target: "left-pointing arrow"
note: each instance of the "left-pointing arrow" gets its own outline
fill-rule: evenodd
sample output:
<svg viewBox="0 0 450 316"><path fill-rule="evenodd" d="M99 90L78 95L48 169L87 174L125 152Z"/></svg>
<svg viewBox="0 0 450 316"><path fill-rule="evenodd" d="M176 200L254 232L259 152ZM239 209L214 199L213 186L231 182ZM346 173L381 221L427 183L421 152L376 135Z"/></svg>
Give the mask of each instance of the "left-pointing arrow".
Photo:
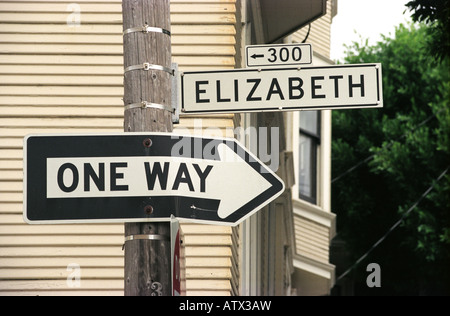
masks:
<svg viewBox="0 0 450 316"><path fill-rule="evenodd" d="M260 58L264 58L265 55L263 54L253 54L251 57L254 59Z"/></svg>

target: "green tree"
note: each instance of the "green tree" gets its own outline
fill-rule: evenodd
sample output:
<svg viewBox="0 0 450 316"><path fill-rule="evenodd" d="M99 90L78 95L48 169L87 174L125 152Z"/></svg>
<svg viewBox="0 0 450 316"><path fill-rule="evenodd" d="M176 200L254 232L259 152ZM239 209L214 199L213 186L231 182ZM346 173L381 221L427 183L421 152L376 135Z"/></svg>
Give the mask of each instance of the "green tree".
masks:
<svg viewBox="0 0 450 316"><path fill-rule="evenodd" d="M426 23L429 27L427 31L428 36L426 41L429 45L429 53L430 53L439 59L442 59L449 56L450 50L450 0L411 0L406 5L412 13L413 21Z"/></svg>
<svg viewBox="0 0 450 316"><path fill-rule="evenodd" d="M440 180L435 181L450 165L450 146L449 65L448 58L444 58L439 62L427 52L427 43L423 39L429 35L429 26L422 24L408 26L400 25L396 30L394 39L384 36L382 41L373 46L356 43L348 47L345 63L382 63L383 71L384 108L342 111L333 111L333 141L332 146L333 168L333 210L337 213L338 233L347 243L354 261L371 249L369 256L355 271L355 280L361 280L360 293L365 295L369 290L365 284L366 267L368 262L380 263L383 275L383 286L376 291L381 294L450 294L450 170ZM389 229L404 215L403 222L390 233ZM388 237L374 249L370 248L388 232ZM431 185L434 189L421 199ZM418 205L411 209L418 200Z"/></svg>

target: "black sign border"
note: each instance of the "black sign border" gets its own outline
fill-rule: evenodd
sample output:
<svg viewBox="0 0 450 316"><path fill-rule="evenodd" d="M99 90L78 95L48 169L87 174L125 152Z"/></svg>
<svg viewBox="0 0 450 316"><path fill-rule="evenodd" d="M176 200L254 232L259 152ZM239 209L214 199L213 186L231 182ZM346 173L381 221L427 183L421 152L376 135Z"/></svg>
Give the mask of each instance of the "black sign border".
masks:
<svg viewBox="0 0 450 316"><path fill-rule="evenodd" d="M71 135L31 135L25 138L24 165L25 172L24 187L24 220L30 224L84 223L95 222L136 222L169 221L172 215L178 218L196 222L217 223L228 225L235 225L258 210L261 206L266 204L284 191L284 183L238 144L235 139L215 138L204 138L162 133L123 133L125 134ZM225 144L236 153L246 157L240 157L272 185L268 189L250 201L225 219L220 218L217 214L220 202L219 200L202 199L186 197L149 196L137 197L68 198L62 199L47 199L46 171L47 165L47 158L78 157L122 157L145 156L163 156L172 157L172 146L187 136L191 140L191 149L201 141L203 149L208 144L214 148L221 144ZM193 149L190 153L180 153L179 157L201 159ZM144 143L149 138L153 142L149 148ZM147 214L149 204L153 210L152 214Z"/></svg>

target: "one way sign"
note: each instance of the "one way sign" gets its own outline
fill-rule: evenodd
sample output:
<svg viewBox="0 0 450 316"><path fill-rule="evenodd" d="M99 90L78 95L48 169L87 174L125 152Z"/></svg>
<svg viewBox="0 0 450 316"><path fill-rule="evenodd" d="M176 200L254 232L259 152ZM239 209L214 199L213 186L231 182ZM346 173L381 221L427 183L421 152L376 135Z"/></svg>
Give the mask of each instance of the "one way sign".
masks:
<svg viewBox="0 0 450 316"><path fill-rule="evenodd" d="M28 136L25 141L25 195L24 218L27 223L92 222L129 222L170 220L171 215L189 221L236 225L284 192L284 184L276 175L234 139L205 138L156 133L145 134L137 133L111 135L42 135Z"/></svg>

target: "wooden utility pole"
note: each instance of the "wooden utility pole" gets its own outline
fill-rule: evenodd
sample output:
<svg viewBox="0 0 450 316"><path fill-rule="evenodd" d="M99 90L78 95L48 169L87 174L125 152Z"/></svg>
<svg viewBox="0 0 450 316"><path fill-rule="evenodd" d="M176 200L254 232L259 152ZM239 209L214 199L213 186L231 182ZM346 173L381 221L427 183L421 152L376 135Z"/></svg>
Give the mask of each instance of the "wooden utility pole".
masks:
<svg viewBox="0 0 450 316"><path fill-rule="evenodd" d="M170 26L170 0L123 0L124 58L125 73L124 78L124 102L125 106L124 125L125 132L171 132L173 128L172 124L171 105L171 49ZM171 295L171 271L170 223L125 223L125 296ZM150 213L154 210L151 204L143 206L144 211ZM151 147L151 142L143 138L143 146Z"/></svg>

